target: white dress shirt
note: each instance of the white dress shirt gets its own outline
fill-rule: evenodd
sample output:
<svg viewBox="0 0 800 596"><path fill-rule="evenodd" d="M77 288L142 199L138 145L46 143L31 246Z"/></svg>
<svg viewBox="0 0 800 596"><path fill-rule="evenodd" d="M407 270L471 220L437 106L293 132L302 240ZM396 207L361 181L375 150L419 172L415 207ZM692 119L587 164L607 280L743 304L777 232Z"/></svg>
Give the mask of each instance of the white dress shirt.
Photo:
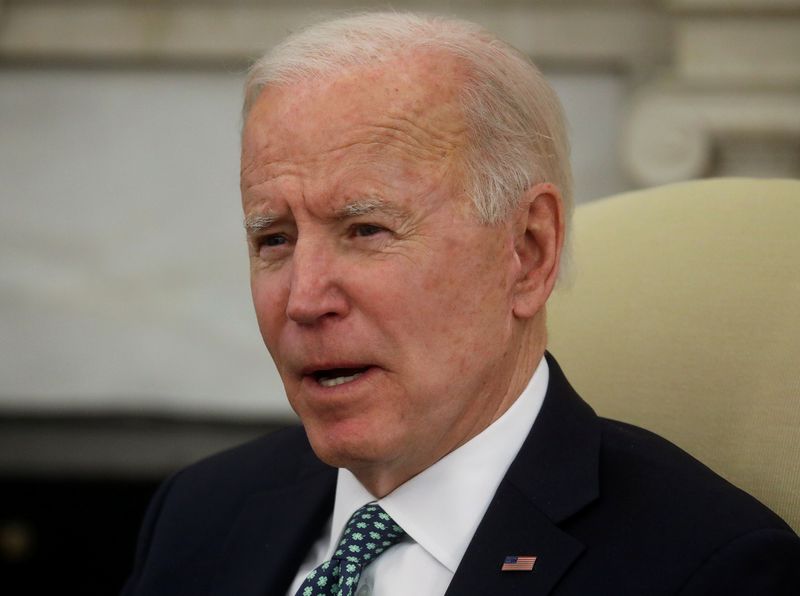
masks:
<svg viewBox="0 0 800 596"><path fill-rule="evenodd" d="M528 435L542 405L549 380L549 369L543 357L528 384L520 396L502 416L479 434L377 502L407 534L404 540L389 549L366 568L359 581L356 596L409 596L443 596L498 486ZM354 512L365 504L376 500L347 469L339 469L333 514L298 571L287 596L294 596L309 572L332 556L347 522Z"/></svg>

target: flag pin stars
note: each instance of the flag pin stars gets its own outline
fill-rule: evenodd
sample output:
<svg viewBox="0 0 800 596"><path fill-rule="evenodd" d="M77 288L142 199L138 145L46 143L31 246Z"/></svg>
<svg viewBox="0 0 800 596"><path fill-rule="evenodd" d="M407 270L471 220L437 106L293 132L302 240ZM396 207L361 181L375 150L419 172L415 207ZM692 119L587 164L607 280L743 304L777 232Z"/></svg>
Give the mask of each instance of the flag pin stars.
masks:
<svg viewBox="0 0 800 596"><path fill-rule="evenodd" d="M536 556L524 555L509 555L511 556L506 556L502 565L501 571L533 571L537 558Z"/></svg>

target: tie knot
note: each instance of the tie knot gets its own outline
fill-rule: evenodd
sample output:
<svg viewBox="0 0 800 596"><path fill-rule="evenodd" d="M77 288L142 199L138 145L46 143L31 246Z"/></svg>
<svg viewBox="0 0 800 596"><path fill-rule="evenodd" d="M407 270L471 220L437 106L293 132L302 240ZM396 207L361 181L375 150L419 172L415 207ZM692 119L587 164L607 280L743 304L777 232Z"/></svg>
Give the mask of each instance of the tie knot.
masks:
<svg viewBox="0 0 800 596"><path fill-rule="evenodd" d="M296 593L296 596L352 596L358 584L362 570L386 550L398 542L406 534L377 503L368 503L357 510L349 520L332 558L310 572Z"/></svg>
<svg viewBox="0 0 800 596"><path fill-rule="evenodd" d="M405 533L383 509L375 503L368 503L357 510L349 520L333 557L353 563L359 564L365 567L387 549L401 540Z"/></svg>

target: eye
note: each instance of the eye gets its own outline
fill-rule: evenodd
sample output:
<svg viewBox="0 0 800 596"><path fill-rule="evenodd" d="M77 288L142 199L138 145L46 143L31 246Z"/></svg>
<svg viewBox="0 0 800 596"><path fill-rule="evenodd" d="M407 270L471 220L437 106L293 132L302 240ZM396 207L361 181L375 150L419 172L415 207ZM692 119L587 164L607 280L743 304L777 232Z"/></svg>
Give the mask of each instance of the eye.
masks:
<svg viewBox="0 0 800 596"><path fill-rule="evenodd" d="M385 228L376 225L370 224L355 224L352 229L352 235L359 237L366 237L375 235L386 230Z"/></svg>
<svg viewBox="0 0 800 596"><path fill-rule="evenodd" d="M259 258L270 261L283 256L286 251L286 246L290 241L289 237L282 233L274 233L258 237L253 239L253 246L255 251L259 256Z"/></svg>
<svg viewBox="0 0 800 596"><path fill-rule="evenodd" d="M286 244L287 240L285 236L281 234L273 234L264 237L259 241L260 246L271 247L280 246Z"/></svg>

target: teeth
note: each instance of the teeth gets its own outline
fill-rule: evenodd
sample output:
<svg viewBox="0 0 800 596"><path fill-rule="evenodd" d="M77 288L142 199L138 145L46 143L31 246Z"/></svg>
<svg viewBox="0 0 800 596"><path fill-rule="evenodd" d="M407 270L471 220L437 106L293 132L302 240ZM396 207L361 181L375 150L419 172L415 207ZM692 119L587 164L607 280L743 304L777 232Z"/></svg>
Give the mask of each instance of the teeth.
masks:
<svg viewBox="0 0 800 596"><path fill-rule="evenodd" d="M319 379L318 383L324 387L331 387L341 385L352 381L364 374L360 372L352 375L347 376L343 376L328 378L323 378Z"/></svg>

